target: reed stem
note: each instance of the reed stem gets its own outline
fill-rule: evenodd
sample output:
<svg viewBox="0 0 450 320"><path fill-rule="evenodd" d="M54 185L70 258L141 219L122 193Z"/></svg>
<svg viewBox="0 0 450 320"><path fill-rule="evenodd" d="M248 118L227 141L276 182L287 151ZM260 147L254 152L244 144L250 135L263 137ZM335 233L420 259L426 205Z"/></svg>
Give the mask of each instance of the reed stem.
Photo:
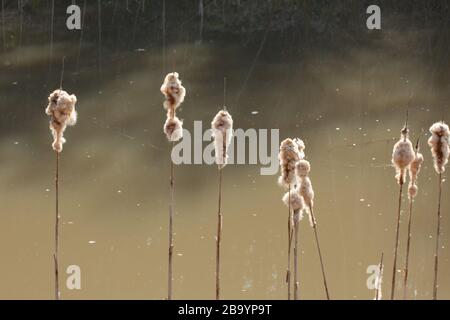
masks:
<svg viewBox="0 0 450 320"><path fill-rule="evenodd" d="M383 265L384 253L382 253L381 256L379 267L379 274L377 278L377 282L376 284L377 286L376 291L376 295L375 300L380 300L381 294L382 277L383 273Z"/></svg>
<svg viewBox="0 0 450 320"><path fill-rule="evenodd" d="M288 259L287 266L286 279L288 294L288 300L291 300L291 268L290 270L291 262L291 252L293 233L292 222L291 201L291 187L289 183L288 194L289 199L288 208Z"/></svg>
<svg viewBox="0 0 450 320"><path fill-rule="evenodd" d="M401 181L400 184L400 189L398 203L398 211L396 229L396 237L395 244L394 257L393 270L392 279L391 296L391 300L394 300L395 296L396 273L397 271L397 258L399 239L399 229L400 225L401 209L402 196L403 186L403 181Z"/></svg>
<svg viewBox="0 0 450 320"><path fill-rule="evenodd" d="M174 178L175 180L174 173L174 164L171 158L170 160L170 192L169 215L169 238L168 261L168 300L172 300L173 278L173 251L174 247L173 230L173 223L174 201ZM173 149L174 144L173 142L172 149Z"/></svg>
<svg viewBox="0 0 450 320"><path fill-rule="evenodd" d="M313 226L318 253L320 261L321 268L323 279L324 288L326 293L327 300L330 300L330 298L327 281L326 276L323 259L320 246L318 234L317 225L312 206L310 205L309 204L309 208L311 215L311 217L313 222Z"/></svg>
<svg viewBox="0 0 450 320"><path fill-rule="evenodd" d="M222 192L222 170L220 167L218 170L219 179L218 180L218 223L217 227L216 248L216 300L220 300L220 251L221 247L222 227L222 222L223 218L221 210Z"/></svg>
<svg viewBox="0 0 450 320"><path fill-rule="evenodd" d="M437 300L438 282L438 263L439 243L440 231L441 213L441 209L442 187L442 173L440 173L439 176L439 191L438 208L437 221L436 242L435 252L434 273L434 277L433 296L433 300Z"/></svg>
<svg viewBox="0 0 450 320"><path fill-rule="evenodd" d="M59 279L59 269L58 260L59 238L59 219L60 221L59 212L59 152L56 152L56 160L55 183L55 214L56 212L55 219L55 249L53 257L54 257L54 263L55 285L55 300L60 300Z"/></svg>
<svg viewBox="0 0 450 320"><path fill-rule="evenodd" d="M294 221L294 231L295 235L294 246L294 300L298 300L299 298L299 290L298 271L298 248L299 244L298 237L299 229L299 225L298 221Z"/></svg>
<svg viewBox="0 0 450 320"><path fill-rule="evenodd" d="M412 196L409 200L409 213L408 232L407 243L406 247L405 268L405 272L403 290L403 299L406 300L407 292L407 283L409 272L409 259L410 251L411 237L412 237L411 233L412 221L412 215L414 198L413 200Z"/></svg>

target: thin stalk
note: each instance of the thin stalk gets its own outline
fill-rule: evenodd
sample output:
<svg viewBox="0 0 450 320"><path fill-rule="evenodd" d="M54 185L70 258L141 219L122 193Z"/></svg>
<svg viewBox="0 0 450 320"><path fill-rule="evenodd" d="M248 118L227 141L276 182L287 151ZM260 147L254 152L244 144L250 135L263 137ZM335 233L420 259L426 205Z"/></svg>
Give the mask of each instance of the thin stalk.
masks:
<svg viewBox="0 0 450 320"><path fill-rule="evenodd" d="M294 300L298 300L299 298L299 291L298 270L298 252L299 240L298 242L299 225L298 221L294 221L294 232L295 236L294 245Z"/></svg>
<svg viewBox="0 0 450 320"><path fill-rule="evenodd" d="M312 206L310 204L309 207L309 211L310 209L311 216L313 223L313 229L314 231L317 248L320 261L321 269L323 278L323 282L327 300L330 300L330 298L328 286L324 265L321 249L319 241L316 219L315 218Z"/></svg>
<svg viewBox="0 0 450 320"><path fill-rule="evenodd" d="M60 300L59 279L59 275L58 277L59 271L58 259L59 239L59 222L60 218L59 213L59 152L56 152L56 160L55 183L55 211L56 215L55 216L55 240L54 263L55 285L55 300Z"/></svg>
<svg viewBox="0 0 450 320"><path fill-rule="evenodd" d="M218 170L219 177L218 182L219 180L218 187L218 223L217 227L216 248L216 300L220 300L220 254L221 244L223 216L221 211L222 193L222 170L220 167Z"/></svg>
<svg viewBox="0 0 450 320"><path fill-rule="evenodd" d="M53 52L53 47L54 29L54 16L55 6L55 2L56 1L52 0L51 5L51 23L50 42L50 73L52 68Z"/></svg>
<svg viewBox="0 0 450 320"><path fill-rule="evenodd" d="M290 198L291 192L291 187L289 183L288 194L289 198L288 209L288 257L287 266L286 279L288 295L288 300L291 300L291 268L290 270L291 262L291 251L293 234L292 221L292 216L290 204L291 200Z"/></svg>
<svg viewBox="0 0 450 320"><path fill-rule="evenodd" d="M411 235L412 219L412 215L414 198L413 200L412 196L409 200L409 213L408 232L407 243L406 247L405 268L405 272L403 290L404 290L403 295L403 299L406 300L407 292L407 283L409 272L409 262L410 248L412 233Z"/></svg>
<svg viewBox="0 0 450 320"><path fill-rule="evenodd" d="M379 274L377 279L377 283L376 294L375 300L380 300L381 294L382 275L383 273L383 263L384 253L382 253L381 256L379 267Z"/></svg>
<svg viewBox="0 0 450 320"><path fill-rule="evenodd" d="M395 246L394 255L393 272L392 276L391 295L391 300L394 300L395 296L396 273L397 271L397 257L399 241L399 230L400 226L401 208L402 197L403 185L403 180L400 184L400 189L398 203L398 213L397 217L396 234Z"/></svg>
<svg viewBox="0 0 450 320"><path fill-rule="evenodd" d="M437 300L438 282L438 263L439 243L440 231L441 213L441 209L442 187L442 173L440 173L439 176L439 193L438 208L437 221L436 242L435 252L434 273L434 279L433 296L433 300Z"/></svg>
<svg viewBox="0 0 450 320"><path fill-rule="evenodd" d="M77 73L79 69L79 68L81 52L82 48L83 37L84 33L84 27L86 8L86 0L84 0L83 7L83 9L81 21L81 26L80 35L78 52L77 59Z"/></svg>
<svg viewBox="0 0 450 320"><path fill-rule="evenodd" d="M162 49L163 69L163 73L166 73L166 4L165 0L162 0Z"/></svg>
<svg viewBox="0 0 450 320"><path fill-rule="evenodd" d="M173 251L174 247L173 230L173 225L174 203L174 184L175 180L174 173L174 164L171 158L170 163L171 163L170 168L170 192L169 215L169 233L168 266L168 300L172 300L173 275ZM173 142L172 149L173 149L174 144Z"/></svg>

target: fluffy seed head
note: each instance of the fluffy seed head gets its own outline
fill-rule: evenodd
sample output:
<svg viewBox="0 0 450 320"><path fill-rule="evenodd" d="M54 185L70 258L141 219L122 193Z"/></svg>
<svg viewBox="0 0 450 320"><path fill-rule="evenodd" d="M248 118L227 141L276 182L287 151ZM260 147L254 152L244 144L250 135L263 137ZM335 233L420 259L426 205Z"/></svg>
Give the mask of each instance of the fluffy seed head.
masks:
<svg viewBox="0 0 450 320"><path fill-rule="evenodd" d="M408 137L408 131L406 127L402 130L402 134L400 140L394 145L392 157L392 162L395 167L396 171L396 178L399 184L403 184L404 182L406 170L410 164L414 159L414 155L415 157L413 146L411 142Z"/></svg>
<svg viewBox="0 0 450 320"><path fill-rule="evenodd" d="M303 198L300 196L299 191L298 189L291 189L290 193L286 192L283 197L282 200L286 206L291 208L293 210L303 210L305 206Z"/></svg>
<svg viewBox="0 0 450 320"><path fill-rule="evenodd" d="M220 110L216 115L213 120L211 124L212 132L214 138L215 154L216 162L220 169L226 166L228 157L228 148L231 142L233 125L233 120L230 114L225 110Z"/></svg>
<svg viewBox="0 0 450 320"><path fill-rule="evenodd" d="M314 201L314 192L310 178L307 176L301 177L299 191L300 194L303 198L307 206L312 207L313 207Z"/></svg>
<svg viewBox="0 0 450 320"><path fill-rule="evenodd" d="M280 146L279 157L280 164L281 174L278 180L279 184L284 187L287 188L296 184L295 173L295 166L296 162L300 160L300 153L298 148L298 144L291 139L287 138L281 142Z"/></svg>
<svg viewBox="0 0 450 320"><path fill-rule="evenodd" d="M298 138L294 138L293 140L296 145L297 143L297 145L299 152L299 157L300 159L304 159L305 155L304 151L305 149L306 148L304 143L303 140L302 140Z"/></svg>
<svg viewBox="0 0 450 320"><path fill-rule="evenodd" d="M297 179L301 179L303 177L309 176L308 175L311 169L309 161L305 160L301 160L297 162L295 166L295 172L297 176Z"/></svg>
<svg viewBox="0 0 450 320"><path fill-rule="evenodd" d="M408 194L410 199L413 199L417 194L418 190L417 181L418 175L420 172L422 164L424 160L423 155L417 151L414 159L411 163L409 169L410 183L409 181Z"/></svg>
<svg viewBox="0 0 450 320"><path fill-rule="evenodd" d="M48 99L49 102L46 108L45 112L50 118L50 129L54 140L52 144L53 149L58 152L62 152L63 145L66 141L63 135L66 127L75 125L77 121L77 113L75 109L75 106L77 99L75 95L70 95L65 91L58 89L51 93Z"/></svg>
<svg viewBox="0 0 450 320"><path fill-rule="evenodd" d="M186 93L186 91L181 82L179 78L179 74L177 72L173 72L166 75L165 79L160 89L164 95L166 99L164 103L164 107L168 112L168 117L175 117L175 111L180 105L184 100Z"/></svg>
<svg viewBox="0 0 450 320"><path fill-rule="evenodd" d="M172 142L175 142L181 139L183 135L183 127L182 129L183 122L175 116L175 117L171 118L167 118L165 123L164 126L164 133L165 133L168 140Z"/></svg>
<svg viewBox="0 0 450 320"><path fill-rule="evenodd" d="M434 162L434 167L437 173L440 174L445 172L445 166L447 165L450 153L449 141L449 137L450 133L448 125L443 122L438 122L433 124L430 128L431 137L429 138L428 143L431 149L432 154Z"/></svg>

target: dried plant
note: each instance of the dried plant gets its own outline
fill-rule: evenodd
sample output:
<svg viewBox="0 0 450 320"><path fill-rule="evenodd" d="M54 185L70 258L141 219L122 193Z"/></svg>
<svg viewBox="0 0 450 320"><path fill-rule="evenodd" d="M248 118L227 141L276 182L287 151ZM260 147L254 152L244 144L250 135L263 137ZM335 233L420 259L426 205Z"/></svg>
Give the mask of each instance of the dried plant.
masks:
<svg viewBox="0 0 450 320"><path fill-rule="evenodd" d="M382 252L379 267L378 274L376 278L376 284L375 282L376 288L375 300L381 300L382 298L382 290L383 272L384 268L383 263L384 254Z"/></svg>
<svg viewBox="0 0 450 320"><path fill-rule="evenodd" d="M436 239L434 269L433 300L437 300L438 282L438 270L439 248L440 234L441 212L442 184L442 175L445 171L445 167L448 162L450 152L449 139L450 134L448 125L442 121L433 124L430 128L431 137L429 138L428 143L431 149L434 162L434 167L439 177L439 195L438 199L437 222Z"/></svg>
<svg viewBox="0 0 450 320"><path fill-rule="evenodd" d="M53 257L54 261L55 289L55 299L59 300L61 296L59 286L59 265L58 261L59 241L59 224L60 219L59 210L59 156L63 149L63 145L66 141L64 137L64 133L67 127L75 125L77 120L77 113L75 109L75 106L77 99L75 95L69 95L66 91L62 90L62 79L60 89L53 91L48 98L48 105L45 110L45 112L50 118L50 130L53 137L52 147L56 154L55 185L55 249Z"/></svg>
<svg viewBox="0 0 450 320"><path fill-rule="evenodd" d="M424 160L423 155L419 151L419 140L418 138L415 148L415 154L414 159L411 163L409 169L409 173L410 179L408 188L409 202L409 215L406 251L405 263L405 267L404 284L403 289L404 291L403 298L406 299L407 287L407 283L409 272L409 261L410 249L412 233L412 215L414 199L417 195L418 189L417 183L418 175L420 172L422 164Z"/></svg>
<svg viewBox="0 0 450 320"><path fill-rule="evenodd" d="M220 256L222 234L223 216L221 205L222 203L222 169L226 166L228 157L228 150L232 137L233 119L224 106L224 109L219 111L214 118L211 124L214 140L216 164L218 165L218 220L216 242L216 300L219 300L221 292L220 287Z"/></svg>
<svg viewBox="0 0 450 320"><path fill-rule="evenodd" d="M288 191L288 197L290 197L292 189L295 188L297 182L295 175L295 163L300 160L302 154L299 149L301 143L303 147L302 152L304 148L303 142L299 139L299 140L287 138L281 142L278 156L280 164L281 174L278 180L279 185L287 189ZM290 205L290 199L288 199L288 252L287 254L288 258L286 275L286 279L288 295L288 300L291 300L291 269L290 271L291 263L291 251L293 232L293 220L292 211Z"/></svg>
<svg viewBox="0 0 450 320"><path fill-rule="evenodd" d="M172 144L172 149L175 142L181 139L183 134L182 121L176 117L176 110L184 100L186 94L186 90L182 85L177 72L173 72L168 74L167 74L161 87L160 90L165 97L163 105L167 112L167 118L164 125L163 130L167 138ZM174 165L172 159L170 161L170 182L169 180L170 190L169 217L169 233L168 274L168 300L172 300L173 280L173 252L174 248L173 227L174 203L174 191L175 187L174 172Z"/></svg>
<svg viewBox="0 0 450 320"><path fill-rule="evenodd" d="M394 247L394 258L392 278L391 297L392 301L395 297L395 290L397 267L397 259L399 239L399 233L401 212L401 208L403 188L406 176L406 171L411 163L414 159L415 155L412 143L409 139L408 121L406 121L405 125L401 131L401 136L398 142L394 145L392 157L392 162L396 170L396 179L400 187L398 202L398 207L396 229L396 235Z"/></svg>

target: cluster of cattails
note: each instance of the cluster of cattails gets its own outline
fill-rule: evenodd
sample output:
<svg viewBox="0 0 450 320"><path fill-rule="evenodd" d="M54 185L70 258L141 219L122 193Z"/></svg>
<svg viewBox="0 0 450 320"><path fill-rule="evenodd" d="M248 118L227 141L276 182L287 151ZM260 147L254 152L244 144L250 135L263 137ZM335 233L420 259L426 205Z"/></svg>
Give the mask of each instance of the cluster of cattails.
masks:
<svg viewBox="0 0 450 320"><path fill-rule="evenodd" d="M295 139L287 138L281 142L280 146L279 157L281 172L278 182L283 187L288 190L282 199L288 208L288 261L286 277L288 292L288 299L291 299L291 255L292 241L294 237L294 299L297 300L299 296L298 265L298 252L299 244L298 239L299 223L303 218L305 211L309 216L310 223L314 231L321 267L325 291L327 299L330 299L322 255L319 242L317 225L313 210L314 204L314 192L309 174L311 169L310 163L305 158L305 143L300 139Z"/></svg>
<svg viewBox="0 0 450 320"><path fill-rule="evenodd" d="M174 72L167 74L161 87L160 90L166 98L163 105L167 113L167 118L164 124L163 130L168 140L173 143L181 139L183 134L182 122L176 115L176 111L184 100L186 94L186 90L182 85L177 72ZM173 252L174 248L173 229L174 197L174 168L173 161L170 159L170 192L169 215L169 228L168 279L168 300L172 299L173 267Z"/></svg>
<svg viewBox="0 0 450 320"><path fill-rule="evenodd" d="M403 296L406 300L407 285L409 270L409 258L411 249L413 204L418 192L418 178L424 159L423 155L420 153L419 140L418 138L415 148L409 138L409 130L407 122L402 130L400 139L394 146L392 158L392 162L396 170L396 179L400 187L398 206L394 252L394 261L392 273L391 299L395 298L396 277L397 269L397 259L399 240L399 233L403 187L409 175L408 193L409 207L408 232L407 235L404 276L403 289ZM434 269L433 300L437 299L438 281L438 264L441 214L442 176L446 167L450 153L449 141L450 133L448 126L442 121L434 124L430 127L431 136L428 141L434 162L434 168L439 177L439 197L438 199L436 241L434 261Z"/></svg>
<svg viewBox="0 0 450 320"><path fill-rule="evenodd" d="M55 187L56 208L55 227L55 246L53 258L54 258L55 293L55 299L60 299L59 278L58 250L59 248L59 222L60 218L59 213L59 155L63 149L63 145L66 141L64 137L64 133L67 127L75 125L77 120L77 113L75 109L75 106L77 99L75 95L70 95L65 91L61 89L54 90L48 98L48 106L46 107L45 112L50 118L50 130L53 137L52 147L56 154Z"/></svg>
<svg viewBox="0 0 450 320"><path fill-rule="evenodd" d="M214 140L215 154L215 159L218 166L218 208L217 215L218 219L216 241L216 269L215 273L216 279L216 300L219 300L221 295L220 278L220 256L222 233L223 218L222 207L222 169L227 165L229 147L232 139L233 120L229 112L228 112L225 107L217 113L211 124L212 132Z"/></svg>

